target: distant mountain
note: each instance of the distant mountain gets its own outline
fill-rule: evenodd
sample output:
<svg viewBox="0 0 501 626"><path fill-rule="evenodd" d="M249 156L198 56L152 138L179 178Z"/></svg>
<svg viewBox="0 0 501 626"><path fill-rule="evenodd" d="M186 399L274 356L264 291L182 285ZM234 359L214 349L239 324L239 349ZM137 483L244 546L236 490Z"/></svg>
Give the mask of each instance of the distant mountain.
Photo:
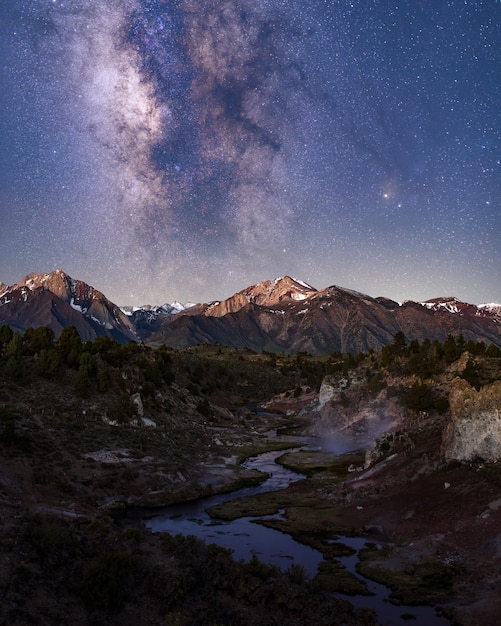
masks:
<svg viewBox="0 0 501 626"><path fill-rule="evenodd" d="M160 306L145 305L138 307L133 307L125 306L121 307L122 312L126 314L136 331L137 336L142 340L148 339L152 333L157 332L167 326L172 320L174 316L181 312L184 312L195 305L193 303L183 304L176 301L171 304L164 304Z"/></svg>
<svg viewBox="0 0 501 626"><path fill-rule="evenodd" d="M13 286L2 285L0 292L0 324L7 324L21 332L30 327L49 326L58 337L63 328L71 325L75 326L83 340L92 340L99 336L108 336L122 343L139 340L134 326L120 308L111 302L100 292L82 281L73 279L60 269L48 274L40 274L32 273Z"/></svg>
<svg viewBox="0 0 501 626"><path fill-rule="evenodd" d="M451 297L437 298L423 302L408 301L401 304L385 297L373 298L361 293L335 286L319 290L303 282L287 276L253 285L224 300L198 304L181 304L177 302L160 306L125 307L121 309L92 287L58 270L49 274L31 274L14 286L0 285L0 325L5 323L22 332L28 327L50 326L58 336L64 326L74 325L84 341L104 334L120 341L144 341L150 344L183 348L201 343L220 343L227 346L262 351L293 353L304 351L314 354L375 351L392 342L397 331L403 332L408 341L426 339L444 341L449 334L456 336L462 333L465 339L501 346L501 304L472 305Z"/></svg>
<svg viewBox="0 0 501 626"><path fill-rule="evenodd" d="M468 303L463 302L454 297L448 297L444 298L439 298L428 300L422 303L423 306L431 310L438 311L440 310L463 315L486 317L501 320L501 304L490 303L490 304L473 305Z"/></svg>

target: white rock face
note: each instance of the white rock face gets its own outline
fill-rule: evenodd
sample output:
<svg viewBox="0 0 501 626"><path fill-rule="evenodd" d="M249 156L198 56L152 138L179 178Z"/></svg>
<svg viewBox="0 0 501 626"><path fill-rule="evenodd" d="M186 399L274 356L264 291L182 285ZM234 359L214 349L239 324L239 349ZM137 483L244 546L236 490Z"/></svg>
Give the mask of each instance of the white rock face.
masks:
<svg viewBox="0 0 501 626"><path fill-rule="evenodd" d="M470 461L478 458L488 461L496 461L501 459L501 381L497 381L481 388L478 392L463 379L457 378L453 381L449 398L451 414L451 421L444 430L442 442L442 450L446 460Z"/></svg>
<svg viewBox="0 0 501 626"><path fill-rule="evenodd" d="M333 376L326 376L322 381L318 397L318 405L317 410L321 409L335 396L344 389L348 387L349 381L345 378L341 378Z"/></svg>
<svg viewBox="0 0 501 626"><path fill-rule="evenodd" d="M145 417L144 416L144 409L142 399L139 393L136 393L130 396L130 400L137 408L137 415L141 418Z"/></svg>

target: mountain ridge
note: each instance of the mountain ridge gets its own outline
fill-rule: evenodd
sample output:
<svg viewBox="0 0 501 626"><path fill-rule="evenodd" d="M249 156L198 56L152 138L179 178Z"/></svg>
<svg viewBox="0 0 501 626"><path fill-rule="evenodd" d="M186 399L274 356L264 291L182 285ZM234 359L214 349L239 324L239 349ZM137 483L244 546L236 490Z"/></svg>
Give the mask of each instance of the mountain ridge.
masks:
<svg viewBox="0 0 501 626"><path fill-rule="evenodd" d="M378 349L392 342L396 332L403 332L408 341L427 338L443 341L449 335L463 334L465 340L480 341L501 346L501 304L495 303L476 305L464 302L453 296L434 298L424 302L406 301L400 303L385 297L373 297L354 290L332 285L320 290L288 275L249 286L227 298L206 303L147 305L140 307L118 307L99 291L81 280L74 279L61 269L50 273L30 273L12 287L0 283L0 324L5 323L22 332L30 327L49 326L58 335L65 326L74 325L84 340L91 340L104 334L121 342L138 341L181 348L203 343L220 343L231 347L291 353L304 351L316 354L335 352L365 352Z"/></svg>

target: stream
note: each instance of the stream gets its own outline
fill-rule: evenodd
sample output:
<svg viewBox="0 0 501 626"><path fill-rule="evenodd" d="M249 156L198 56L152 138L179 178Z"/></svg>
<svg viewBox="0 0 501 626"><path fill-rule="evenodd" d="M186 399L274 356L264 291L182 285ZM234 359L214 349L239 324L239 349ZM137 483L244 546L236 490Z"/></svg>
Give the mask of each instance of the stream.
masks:
<svg viewBox="0 0 501 626"><path fill-rule="evenodd" d="M264 453L248 459L242 465L266 473L270 477L258 486L243 488L235 491L168 506L142 518L139 523L155 532L166 532L173 535L178 534L193 535L206 541L232 550L235 559L250 560L254 555L265 563L286 569L293 563L302 566L311 577L316 576L318 565L324 558L319 551L297 542L291 536L253 521L267 517L243 517L230 521L211 518L205 511L216 504L246 496L282 489L304 476L281 466L274 461L285 452L281 450ZM346 599L358 608L365 607L375 609L381 626L391 626L412 623L430 626L444 626L450 624L449 620L437 614L433 607L394 605L387 600L391 590L383 585L361 577L355 570L359 552L368 541L364 538L339 536L339 542L356 549L357 555L337 558L351 572L362 578L374 596L338 596Z"/></svg>

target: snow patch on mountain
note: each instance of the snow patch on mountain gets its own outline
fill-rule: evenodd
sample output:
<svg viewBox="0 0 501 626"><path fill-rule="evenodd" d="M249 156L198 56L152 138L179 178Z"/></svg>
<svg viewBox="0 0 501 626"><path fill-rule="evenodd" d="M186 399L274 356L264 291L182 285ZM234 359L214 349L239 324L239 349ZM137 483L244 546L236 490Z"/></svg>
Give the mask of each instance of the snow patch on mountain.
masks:
<svg viewBox="0 0 501 626"><path fill-rule="evenodd" d="M154 315L165 314L175 315L196 305L192 302L182 303L178 301L174 301L174 302L161 305L148 305L150 304L139 306L121 306L120 309L124 314L130 317L135 313L139 311L146 313L149 312Z"/></svg>
<svg viewBox="0 0 501 626"><path fill-rule="evenodd" d="M75 310L82 314L85 314L87 311L88 310L80 305L76 304L75 303L74 298L73 296L70 300L70 306Z"/></svg>
<svg viewBox="0 0 501 626"><path fill-rule="evenodd" d="M445 297L443 298L437 298L418 303L429 310L436 311L444 311L455 314L494 318L495 319L501 319L501 304L493 303L475 305L461 301L455 297Z"/></svg>

